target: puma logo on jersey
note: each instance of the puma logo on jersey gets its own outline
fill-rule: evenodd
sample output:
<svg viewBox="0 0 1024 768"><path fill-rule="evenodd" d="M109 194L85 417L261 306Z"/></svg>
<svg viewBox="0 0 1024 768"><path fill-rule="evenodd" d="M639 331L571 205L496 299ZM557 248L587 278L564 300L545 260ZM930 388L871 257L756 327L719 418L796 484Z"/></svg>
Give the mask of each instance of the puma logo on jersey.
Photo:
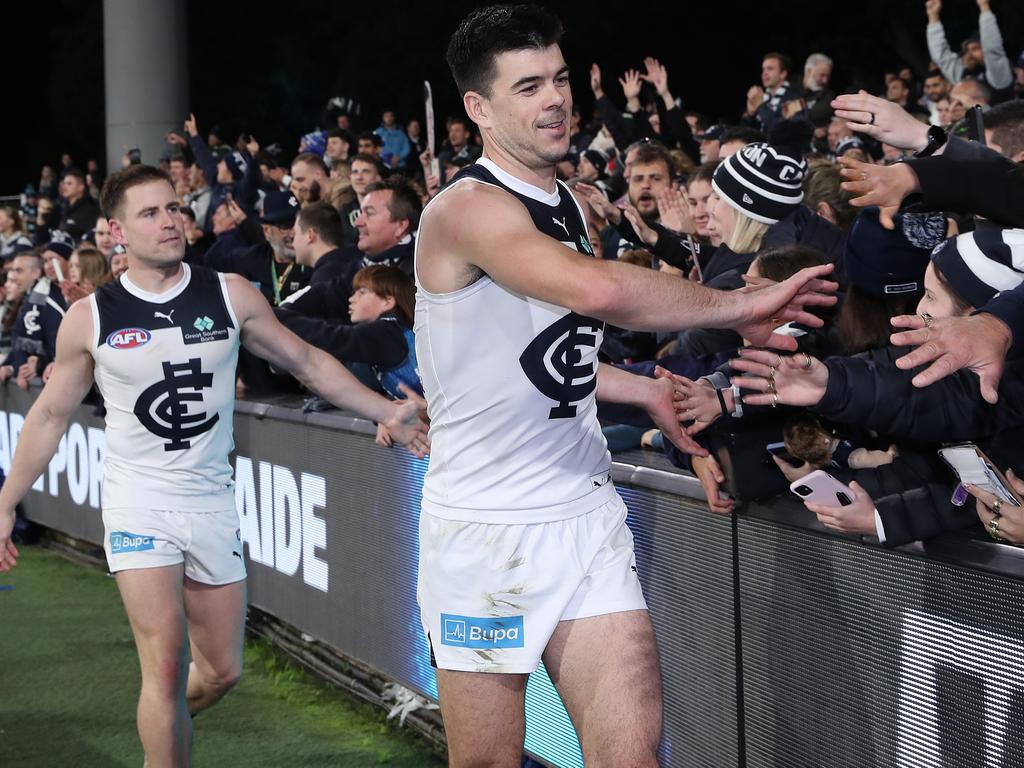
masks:
<svg viewBox="0 0 1024 768"><path fill-rule="evenodd" d="M552 222L561 227L565 231L567 239L569 236L568 229L566 223L566 217L563 217L561 221L553 217L552 218Z"/></svg>
<svg viewBox="0 0 1024 768"><path fill-rule="evenodd" d="M172 316L175 309L171 309L169 313L166 314L158 311L154 311L154 318L162 318L173 324Z"/></svg>

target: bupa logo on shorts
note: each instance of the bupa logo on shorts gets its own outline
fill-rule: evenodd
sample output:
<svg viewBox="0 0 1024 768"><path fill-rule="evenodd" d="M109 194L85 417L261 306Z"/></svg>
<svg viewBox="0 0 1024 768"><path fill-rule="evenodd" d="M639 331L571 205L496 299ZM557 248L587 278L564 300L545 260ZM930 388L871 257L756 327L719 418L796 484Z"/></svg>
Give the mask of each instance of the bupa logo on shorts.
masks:
<svg viewBox="0 0 1024 768"><path fill-rule="evenodd" d="M114 531L110 535L111 553L115 555L132 552L136 552L154 549L154 537L135 534L130 532Z"/></svg>
<svg viewBox="0 0 1024 768"><path fill-rule="evenodd" d="M129 349L142 346L148 343L152 339L151 334L148 330L140 328L125 328L113 332L106 338L106 344L112 348L117 349Z"/></svg>
<svg viewBox="0 0 1024 768"><path fill-rule="evenodd" d="M478 649L519 648L524 647L524 631L523 616L497 617L470 617L441 613L442 645Z"/></svg>

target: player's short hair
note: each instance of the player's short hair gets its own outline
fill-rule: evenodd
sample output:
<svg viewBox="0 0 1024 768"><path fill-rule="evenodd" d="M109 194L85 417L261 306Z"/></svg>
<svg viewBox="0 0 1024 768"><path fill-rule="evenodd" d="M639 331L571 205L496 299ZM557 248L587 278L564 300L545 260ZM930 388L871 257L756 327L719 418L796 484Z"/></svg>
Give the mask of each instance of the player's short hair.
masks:
<svg viewBox="0 0 1024 768"><path fill-rule="evenodd" d="M495 5L474 10L464 18L450 40L447 50L446 59L461 95L473 90L488 98L495 73L495 57L503 52L530 49L544 49L560 41L563 30L560 20L545 9L535 5Z"/></svg>
<svg viewBox="0 0 1024 768"><path fill-rule="evenodd" d="M328 245L338 247L343 241L343 228L342 221L339 211L333 206L326 202L317 202L304 206L298 214L297 221L298 226L304 231L315 230L320 240Z"/></svg>
<svg viewBox="0 0 1024 768"><path fill-rule="evenodd" d="M141 164L133 164L111 175L104 184L100 194L100 203L103 214L106 218L120 218L126 192L133 187L157 181L163 181L174 188L169 174L157 167Z"/></svg>
<svg viewBox="0 0 1024 768"><path fill-rule="evenodd" d="M311 152L305 152L296 156L292 162L292 166L301 162L321 170L325 176L329 175L329 169L321 156Z"/></svg>
<svg viewBox="0 0 1024 768"><path fill-rule="evenodd" d="M399 176L393 176L384 181L372 183L366 186L365 194L377 191L390 190L392 194L387 206L392 221L400 221L405 220L409 222L409 233L416 231L419 225L420 216L422 212L422 203L419 194L406 178Z"/></svg>

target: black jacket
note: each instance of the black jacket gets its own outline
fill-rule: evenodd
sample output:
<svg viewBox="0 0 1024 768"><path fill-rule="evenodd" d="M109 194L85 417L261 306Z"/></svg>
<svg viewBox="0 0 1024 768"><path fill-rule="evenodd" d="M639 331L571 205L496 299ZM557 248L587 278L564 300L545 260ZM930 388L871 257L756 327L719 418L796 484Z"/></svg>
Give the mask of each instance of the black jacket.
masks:
<svg viewBox="0 0 1024 768"><path fill-rule="evenodd" d="M100 214L100 207L96 200L87 193L75 203L69 206L66 202L62 205L61 222L58 228L73 236L76 240L82 237L85 233L95 228L97 220Z"/></svg>
<svg viewBox="0 0 1024 768"><path fill-rule="evenodd" d="M281 263L275 260L273 249L269 243L265 241L256 245L241 249L237 249L218 258L215 265L208 264L219 271L239 274L249 280L267 299L271 305L275 306L292 294L302 289L308 282L310 270L293 262Z"/></svg>

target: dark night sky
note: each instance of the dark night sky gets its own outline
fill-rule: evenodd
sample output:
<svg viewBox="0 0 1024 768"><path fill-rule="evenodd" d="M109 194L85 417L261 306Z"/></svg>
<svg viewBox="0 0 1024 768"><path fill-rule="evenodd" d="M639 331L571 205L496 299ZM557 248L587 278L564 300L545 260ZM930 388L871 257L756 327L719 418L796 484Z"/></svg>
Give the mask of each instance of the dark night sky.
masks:
<svg viewBox="0 0 1024 768"><path fill-rule="evenodd" d="M301 134L313 129L328 98L339 93L362 101L364 127L374 128L381 106L394 105L402 119L421 115L421 80L432 80L439 124L460 105L443 57L447 38L465 12L478 4L457 0L444 6L388 0L367 3L198 1L188 2L190 94L202 131L217 122L229 132L251 131L266 145L275 139L292 148ZM822 49L837 61L833 82L841 89L858 83L877 91L883 68L904 60L921 70L926 64L923 0L863 0L859 3L838 3L827 0L776 0L770 3L741 1L733 3L656 3L657 12L633 11L643 5L632 2L551 2L546 5L561 16L567 31L562 47L572 68L573 94L586 111L591 101L588 72L592 60L601 63L607 92L622 99L615 77L650 53L669 67L671 90L690 106L725 119L741 111L746 89L758 80L761 55L769 49L789 53L800 63L809 52ZM44 4L17 3L5 10L10 20L3 48L15 67L9 71L6 122L18 151L9 152L0 172L0 195L19 191L26 181L36 181L41 163L55 162L66 149L80 162L104 150L102 3L98 0L55 0ZM947 0L942 14L953 45L977 26L975 0ZM1024 5L998 0L994 5L1011 56L1024 47Z"/></svg>

